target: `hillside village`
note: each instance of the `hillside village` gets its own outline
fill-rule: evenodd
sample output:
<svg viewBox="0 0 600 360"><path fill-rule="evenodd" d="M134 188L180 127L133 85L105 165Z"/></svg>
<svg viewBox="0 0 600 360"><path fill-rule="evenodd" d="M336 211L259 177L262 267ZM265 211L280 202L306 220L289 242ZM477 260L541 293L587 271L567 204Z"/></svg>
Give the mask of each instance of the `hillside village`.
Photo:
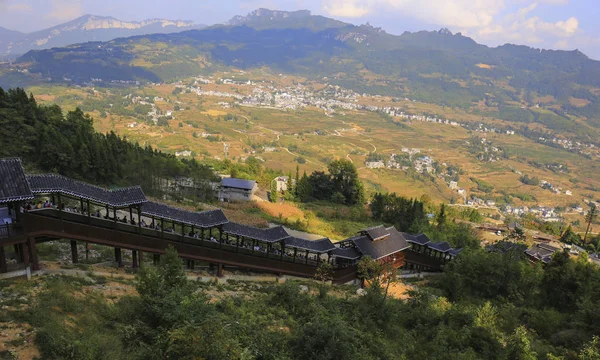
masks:
<svg viewBox="0 0 600 360"><path fill-rule="evenodd" d="M302 84L284 87L278 87L267 81L236 80L235 77L229 78L210 79L205 77L195 77L192 84L185 85L182 81L176 83L177 87L187 92L194 93L200 97L205 96L228 98L234 100L220 102L221 108L228 109L235 105L250 107L271 108L283 111L293 111L308 107L314 107L323 111L328 115L353 110L375 112L396 119L434 123L451 126L459 126L478 133L494 133L512 135L518 134L528 137L537 142L567 150L588 157L600 158L600 148L594 144L571 140L563 136L555 136L551 138L528 133L521 133L515 127L494 125L482 123L468 123L445 119L437 115L417 114L411 114L399 107L368 105L358 103L362 99L382 99L381 95L360 94L336 85L325 84L324 88L316 91ZM209 90L203 90L202 85L215 83L234 85L247 89L248 94ZM167 117L173 114L148 113L156 123L161 116ZM417 102L408 98L391 100L395 102L400 101ZM144 103L150 104L147 100L139 99Z"/></svg>

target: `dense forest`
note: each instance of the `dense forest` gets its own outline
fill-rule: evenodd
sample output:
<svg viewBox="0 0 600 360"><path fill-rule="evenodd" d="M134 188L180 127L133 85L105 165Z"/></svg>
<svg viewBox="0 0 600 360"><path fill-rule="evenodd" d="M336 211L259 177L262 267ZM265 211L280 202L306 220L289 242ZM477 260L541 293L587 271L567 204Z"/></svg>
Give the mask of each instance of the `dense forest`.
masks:
<svg viewBox="0 0 600 360"><path fill-rule="evenodd" d="M39 105L33 97L27 95L23 89L13 89L5 91L0 87L0 136L2 143L0 150L0 157L21 157L30 171L53 172L99 185L114 186L124 186L141 185L146 193L156 195L167 190L164 180L180 177L190 177L196 180L198 188L194 195L207 200L210 196L209 187L202 185L206 181L216 177L210 168L193 160L179 160L175 156L163 153L153 149L149 146L143 147L113 133L101 134L94 131L92 118L78 109L65 114L58 105L48 106Z"/></svg>
<svg viewBox="0 0 600 360"><path fill-rule="evenodd" d="M257 284L229 281L224 285L206 284L187 280L181 261L174 250L169 250L158 267L143 267L134 284L138 294L110 300L93 292L81 295L82 288L97 287L92 279L54 277L45 279L34 305L21 311L4 312L3 319L29 322L34 327L36 343L45 359L274 359L313 359L317 360L352 359L465 359L513 360L518 359L591 360L600 358L600 314L600 270L589 263L585 257L575 260L560 252L545 268L530 265L521 252L487 252L480 250L467 251L450 264L441 276L415 284L407 300L398 300L389 296L386 282L373 277L381 273L367 259L360 265L374 270L372 277L365 274L366 294L358 296L354 287L332 287L321 283L288 281L284 284Z"/></svg>

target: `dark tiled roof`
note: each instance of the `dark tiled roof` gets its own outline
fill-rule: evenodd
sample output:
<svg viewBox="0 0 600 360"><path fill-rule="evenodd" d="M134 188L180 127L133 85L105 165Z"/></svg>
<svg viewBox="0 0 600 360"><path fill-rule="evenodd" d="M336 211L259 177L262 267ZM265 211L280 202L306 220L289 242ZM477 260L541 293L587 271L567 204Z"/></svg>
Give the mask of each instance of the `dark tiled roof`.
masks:
<svg viewBox="0 0 600 360"><path fill-rule="evenodd" d="M429 243L430 243L430 239L424 234L413 235L405 233L402 233L408 242L420 245L425 245Z"/></svg>
<svg viewBox="0 0 600 360"><path fill-rule="evenodd" d="M35 193L61 193L68 195L82 198L102 204L118 207L141 204L147 201L143 192L140 187L123 188L114 190L109 190L83 182L55 174L47 174L45 175L31 175L27 176L31 189Z"/></svg>
<svg viewBox="0 0 600 360"><path fill-rule="evenodd" d="M496 243L485 247L486 251L491 252L496 252L505 253L514 251L517 252L523 252L528 248L523 244L515 243L507 241L500 241Z"/></svg>
<svg viewBox="0 0 600 360"><path fill-rule="evenodd" d="M3 203L17 201L29 200L34 198L23 169L21 160L16 158L10 159L0 159L0 203Z"/></svg>
<svg viewBox="0 0 600 360"><path fill-rule="evenodd" d="M454 257L458 255L463 249L461 248L457 249L452 249L448 251L449 254Z"/></svg>
<svg viewBox="0 0 600 360"><path fill-rule="evenodd" d="M332 251L332 255L338 257L352 260L360 258L363 255L356 248L352 247L347 247L349 248L336 248Z"/></svg>
<svg viewBox="0 0 600 360"><path fill-rule="evenodd" d="M237 235L256 240L267 242L275 242L280 241L291 236L286 232L284 228L280 226L266 229L263 229L232 222L228 222L230 223L225 224L223 228L226 233L233 235Z"/></svg>
<svg viewBox="0 0 600 360"><path fill-rule="evenodd" d="M526 254L532 257L545 263L549 263L551 260L554 253L561 249L545 244L537 244L524 251Z"/></svg>
<svg viewBox="0 0 600 360"><path fill-rule="evenodd" d="M327 238L316 240L310 240L302 239L294 237L290 237L284 240L285 246L289 247L293 247L304 250L307 250L318 253L325 253L336 249L332 242Z"/></svg>
<svg viewBox="0 0 600 360"><path fill-rule="evenodd" d="M236 188L248 190L252 190L255 186L257 182L250 180L239 179L233 178L223 178L221 182L222 187Z"/></svg>
<svg viewBox="0 0 600 360"><path fill-rule="evenodd" d="M363 234L368 236L371 240L375 241L380 240L390 235L390 231L383 226L381 225L382 226L373 227L362 231Z"/></svg>
<svg viewBox="0 0 600 360"><path fill-rule="evenodd" d="M427 247L440 252L445 253L453 249L452 248L447 242L440 242L438 243L431 243L427 244Z"/></svg>
<svg viewBox="0 0 600 360"><path fill-rule="evenodd" d="M406 249L410 247L407 241L404 237L402 233L398 232L395 228L389 228L390 235L380 240L374 241L366 235L361 235L350 239L362 254L371 256L375 260L388 256Z"/></svg>
<svg viewBox="0 0 600 360"><path fill-rule="evenodd" d="M141 206L142 215L158 217L168 220L206 228L222 225L228 223L228 221L224 213L219 209L200 212L193 212L177 208L154 202L148 201Z"/></svg>

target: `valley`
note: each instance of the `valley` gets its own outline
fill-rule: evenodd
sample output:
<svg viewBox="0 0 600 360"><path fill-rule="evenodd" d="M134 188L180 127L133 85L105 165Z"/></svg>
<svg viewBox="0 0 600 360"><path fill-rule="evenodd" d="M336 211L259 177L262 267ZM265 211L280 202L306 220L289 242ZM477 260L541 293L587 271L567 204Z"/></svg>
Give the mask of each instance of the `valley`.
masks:
<svg viewBox="0 0 600 360"><path fill-rule="evenodd" d="M110 87L35 86L28 89L40 100L73 109L78 106L93 116L95 129L103 133L113 131L143 145L150 145L162 151L215 164L225 161L224 144L228 145L228 161L243 162L250 157L258 159L265 167L274 169L283 174L294 173L297 165L301 173L324 170L330 161L343 158L351 160L356 166L368 192L394 192L406 197L420 198L425 194L435 201L473 207L492 217L487 221L502 221L521 216L556 221L569 218L581 232L586 203L599 199L600 181L593 175L598 173L597 147L572 140L564 143L579 144L579 148L567 148L550 139L549 143L526 137L522 129L508 122L454 108L446 108L409 99L360 94L328 83L295 76L272 73L265 68L250 71L236 70L189 78L174 82L143 85L136 87ZM525 175L539 180L534 186L521 181ZM258 184L267 191L269 184Z"/></svg>

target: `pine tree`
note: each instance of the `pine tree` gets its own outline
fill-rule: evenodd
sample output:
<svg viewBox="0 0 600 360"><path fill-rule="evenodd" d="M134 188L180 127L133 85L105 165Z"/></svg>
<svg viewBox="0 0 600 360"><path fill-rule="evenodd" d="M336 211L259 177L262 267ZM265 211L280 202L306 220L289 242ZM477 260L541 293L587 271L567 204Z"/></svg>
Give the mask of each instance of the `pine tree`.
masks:
<svg viewBox="0 0 600 360"><path fill-rule="evenodd" d="M298 196L297 197L299 201L306 202L310 200L312 198L313 194L313 189L310 181L308 176L307 175L305 171L303 176L299 181L297 185L297 192Z"/></svg>
<svg viewBox="0 0 600 360"><path fill-rule="evenodd" d="M438 229L442 229L443 227L446 223L445 204L442 204L436 220Z"/></svg>
<svg viewBox="0 0 600 360"><path fill-rule="evenodd" d="M597 217L597 209L595 204L591 202L591 206L585 218L587 222L587 226L584 238L584 243L587 243L587 237L590 231L592 223L594 222Z"/></svg>
<svg viewBox="0 0 600 360"><path fill-rule="evenodd" d="M297 163L296 167L295 178L295 182L293 192L296 197L297 195L297 188L299 181L299 166Z"/></svg>
<svg viewBox="0 0 600 360"><path fill-rule="evenodd" d="M272 203L276 203L278 200L277 179L275 179L271 181L270 193L270 197L269 198Z"/></svg>

